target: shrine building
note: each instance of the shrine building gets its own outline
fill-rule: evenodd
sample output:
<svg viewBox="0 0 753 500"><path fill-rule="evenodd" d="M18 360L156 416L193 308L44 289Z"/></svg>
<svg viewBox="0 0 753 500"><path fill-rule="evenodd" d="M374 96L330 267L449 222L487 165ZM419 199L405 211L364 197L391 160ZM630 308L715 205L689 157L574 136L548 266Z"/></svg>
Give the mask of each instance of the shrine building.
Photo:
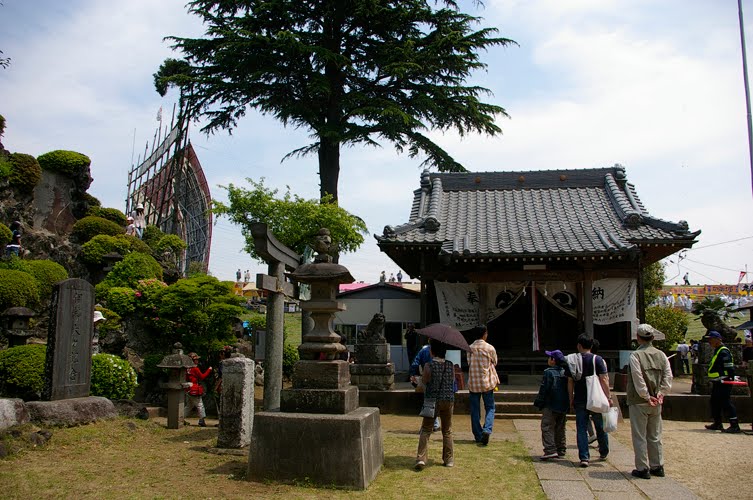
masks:
<svg viewBox="0 0 753 500"><path fill-rule="evenodd" d="M701 231L691 232L686 221L672 222L651 216L640 200L634 185L628 182L624 167L617 165L610 168L516 172L421 173L420 186L415 191L407 223L385 227L382 235L375 235L380 249L413 278L421 281L421 324L446 323L465 331L480 323L488 324L489 342L495 346L507 371L537 371L547 363L543 350L559 349L566 353L575 351L576 337L583 332L593 335L601 344L600 354L617 364L621 351L629 350L635 326L644 319L642 269L682 249L692 247Z"/></svg>

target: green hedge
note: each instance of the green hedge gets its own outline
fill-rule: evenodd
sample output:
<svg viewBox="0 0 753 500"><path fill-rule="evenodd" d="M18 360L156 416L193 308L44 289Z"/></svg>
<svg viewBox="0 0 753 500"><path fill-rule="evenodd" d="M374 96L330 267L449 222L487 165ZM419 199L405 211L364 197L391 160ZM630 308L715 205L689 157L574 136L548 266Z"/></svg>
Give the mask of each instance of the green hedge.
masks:
<svg viewBox="0 0 753 500"><path fill-rule="evenodd" d="M124 228L109 220L100 217L88 216L77 221L73 226L71 234L81 243L87 242L97 235L105 235L114 236L124 233Z"/></svg>
<svg viewBox="0 0 753 500"><path fill-rule="evenodd" d="M88 216L100 217L114 222L122 227L126 227L126 215L121 211L115 208L109 208L93 205L89 207L89 208L86 214Z"/></svg>
<svg viewBox="0 0 753 500"><path fill-rule="evenodd" d="M14 347L0 351L0 395L4 397L14 397L28 399L32 395L39 396L44 388L44 370L46 351L46 345L33 344Z"/></svg>
<svg viewBox="0 0 753 500"><path fill-rule="evenodd" d="M91 162L89 157L78 152L61 150L55 150L39 156L37 159L42 169L66 175L72 177L78 175L90 166Z"/></svg>
<svg viewBox="0 0 753 500"><path fill-rule="evenodd" d="M41 170L40 165L36 159L31 155L20 153L12 153L9 158L10 170L9 179L10 185L23 192L27 193L31 193L41 178Z"/></svg>
<svg viewBox="0 0 753 500"><path fill-rule="evenodd" d="M5 246L11 241L12 237L12 232L9 227L3 224L0 224L0 245L2 245L1 249L4 256Z"/></svg>
<svg viewBox="0 0 753 500"><path fill-rule="evenodd" d="M105 397L109 399L132 399L134 395L137 384L137 376L135 371L131 365L125 360L116 356L108 354L97 354L92 357L91 376L91 388L90 392L92 396L96 396Z"/></svg>
<svg viewBox="0 0 753 500"><path fill-rule="evenodd" d="M32 308L38 305L40 296L39 287L36 280L31 278L30 274L26 272L12 269L0 269L0 311L13 307L19 306Z"/></svg>

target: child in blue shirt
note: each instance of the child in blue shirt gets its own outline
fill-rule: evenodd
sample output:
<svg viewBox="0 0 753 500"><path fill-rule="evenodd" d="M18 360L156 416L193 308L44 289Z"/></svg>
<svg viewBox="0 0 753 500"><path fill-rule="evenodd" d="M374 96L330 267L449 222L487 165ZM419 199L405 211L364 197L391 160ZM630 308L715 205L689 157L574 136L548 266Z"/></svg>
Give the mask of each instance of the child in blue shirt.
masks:
<svg viewBox="0 0 753 500"><path fill-rule="evenodd" d="M566 449L566 438L565 433L566 415L570 405L565 370L565 358L561 350L545 351L548 358L548 367L544 372L539 392L533 404L542 411L541 432L544 455L540 456L541 461L565 457Z"/></svg>

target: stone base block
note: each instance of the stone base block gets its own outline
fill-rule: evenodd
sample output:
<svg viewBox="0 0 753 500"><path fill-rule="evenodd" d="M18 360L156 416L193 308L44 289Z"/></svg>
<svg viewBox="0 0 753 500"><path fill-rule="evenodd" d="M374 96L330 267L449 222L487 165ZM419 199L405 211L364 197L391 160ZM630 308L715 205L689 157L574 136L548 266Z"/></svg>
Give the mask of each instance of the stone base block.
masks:
<svg viewBox="0 0 753 500"><path fill-rule="evenodd" d="M302 413L260 412L256 414L249 453L248 479L254 481L277 480L307 480L319 485L364 490L375 479L384 461L384 456L379 409L362 407L344 415L333 415Z"/></svg>
<svg viewBox="0 0 753 500"><path fill-rule="evenodd" d="M293 384L293 389L343 389L350 385L350 374L347 362L342 360L326 361L314 361L302 360L295 363L294 367Z"/></svg>
<svg viewBox="0 0 753 500"><path fill-rule="evenodd" d="M344 389L286 389L281 391L281 412L309 413L344 414L350 413L358 407L358 388L352 385Z"/></svg>
<svg viewBox="0 0 753 500"><path fill-rule="evenodd" d="M377 344L357 344L354 349L355 356L358 363L369 364L385 364L390 362L390 346L386 343L381 343Z"/></svg>
<svg viewBox="0 0 753 500"><path fill-rule="evenodd" d="M393 390L395 386L394 381L394 376L384 377L385 376L362 375L352 376L352 384L356 386L361 390L371 390L386 391Z"/></svg>
<svg viewBox="0 0 753 500"><path fill-rule="evenodd" d="M91 396L83 398L76 398L53 401L43 401L27 402L26 407L29 414L30 421L41 426L58 426L65 427L89 424L101 419L116 418L118 414L114 404L108 398Z"/></svg>
<svg viewBox="0 0 753 500"><path fill-rule="evenodd" d="M351 377L355 375L364 375L387 376L394 376L395 370L393 363L381 364L371 364L355 363L350 365L350 371Z"/></svg>

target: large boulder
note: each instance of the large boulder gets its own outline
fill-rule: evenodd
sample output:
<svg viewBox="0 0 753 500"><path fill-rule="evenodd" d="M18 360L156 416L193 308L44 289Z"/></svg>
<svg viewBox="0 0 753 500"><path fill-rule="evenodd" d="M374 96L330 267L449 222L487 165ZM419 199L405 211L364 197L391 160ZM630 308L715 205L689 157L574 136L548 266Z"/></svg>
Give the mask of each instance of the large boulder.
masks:
<svg viewBox="0 0 753 500"><path fill-rule="evenodd" d="M26 407L29 413L29 417L32 422L41 426L58 426L65 427L89 424L102 419L114 418L118 416L117 410L112 402L108 398L91 396L83 398L76 398L53 401L39 401L26 403Z"/></svg>
<svg viewBox="0 0 753 500"><path fill-rule="evenodd" d="M29 422L29 415L22 399L0 399L0 430L2 430L17 425L25 424Z"/></svg>

